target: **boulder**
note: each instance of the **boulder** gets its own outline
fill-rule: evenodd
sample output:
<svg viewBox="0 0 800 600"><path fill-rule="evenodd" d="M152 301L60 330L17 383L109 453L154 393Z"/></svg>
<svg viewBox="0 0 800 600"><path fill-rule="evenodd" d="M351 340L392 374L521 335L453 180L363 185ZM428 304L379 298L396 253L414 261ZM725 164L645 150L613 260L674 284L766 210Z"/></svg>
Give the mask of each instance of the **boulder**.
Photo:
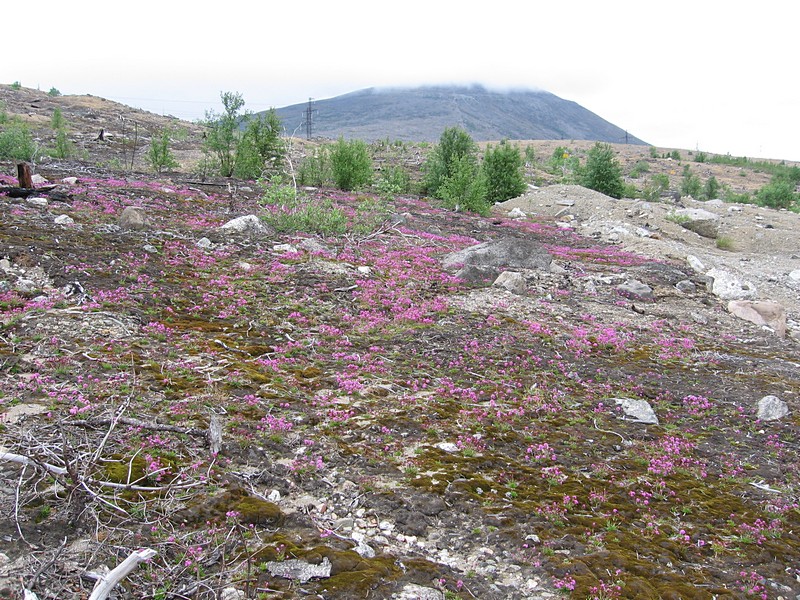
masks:
<svg viewBox="0 0 800 600"><path fill-rule="evenodd" d="M727 309L732 315L760 326L765 326L770 328L781 338L785 337L787 328L787 319L785 307L775 302L764 301L732 300L727 304Z"/></svg>
<svg viewBox="0 0 800 600"><path fill-rule="evenodd" d="M133 230L141 230L147 228L148 224L145 211L142 207L128 206L122 212L119 219L119 225L122 229Z"/></svg>
<svg viewBox="0 0 800 600"><path fill-rule="evenodd" d="M751 299L757 297L757 291L751 282L742 281L734 275L729 272L722 269L715 268L708 271L706 274L710 279L708 286L709 291L722 300L738 300Z"/></svg>
<svg viewBox="0 0 800 600"><path fill-rule="evenodd" d="M772 395L768 395L760 399L756 405L757 415L757 419L764 421L778 420L786 416L789 412L788 405L777 397Z"/></svg>
<svg viewBox="0 0 800 600"><path fill-rule="evenodd" d="M74 220L70 216L62 214L53 219L55 223L61 225L69 225L74 224Z"/></svg>
<svg viewBox="0 0 800 600"><path fill-rule="evenodd" d="M525 279L521 273L510 271L503 271L496 279L492 285L495 287L503 288L517 295L524 295L527 289L527 285Z"/></svg>
<svg viewBox="0 0 800 600"><path fill-rule="evenodd" d="M617 286L617 292L624 297L633 299L654 300L654 294L652 289L649 285L634 279L632 279Z"/></svg>
<svg viewBox="0 0 800 600"><path fill-rule="evenodd" d="M700 259L693 255L687 255L686 259L689 266L697 273L705 273L706 269L704 263Z"/></svg>
<svg viewBox="0 0 800 600"><path fill-rule="evenodd" d="M800 282L800 269L795 269L789 273L789 278L794 281L799 282Z"/></svg>
<svg viewBox="0 0 800 600"><path fill-rule="evenodd" d="M674 214L681 219L680 223L682 227L694 232L703 237L714 239L719 235L719 229L720 217L715 213L702 209L685 208L676 210Z"/></svg>
<svg viewBox="0 0 800 600"><path fill-rule="evenodd" d="M659 424L657 416L648 402L640 399L620 398L613 399L617 405L621 407L626 416L635 422L647 424Z"/></svg>
<svg viewBox="0 0 800 600"><path fill-rule="evenodd" d="M222 225L220 228L224 233L236 233L253 235L257 236L270 235L272 232L270 228L264 224L258 216L252 214L235 218Z"/></svg>
<svg viewBox="0 0 800 600"><path fill-rule="evenodd" d="M466 265L454 273L456 277L470 284L485 285L496 280L500 273L499 269L492 267L473 265Z"/></svg>
<svg viewBox="0 0 800 600"><path fill-rule="evenodd" d="M539 269L548 270L553 257L548 253L540 243L531 240L517 239L505 239L501 240L481 243L450 254L443 259L443 267L448 270L457 269L469 265L473 265L485 267L523 269Z"/></svg>

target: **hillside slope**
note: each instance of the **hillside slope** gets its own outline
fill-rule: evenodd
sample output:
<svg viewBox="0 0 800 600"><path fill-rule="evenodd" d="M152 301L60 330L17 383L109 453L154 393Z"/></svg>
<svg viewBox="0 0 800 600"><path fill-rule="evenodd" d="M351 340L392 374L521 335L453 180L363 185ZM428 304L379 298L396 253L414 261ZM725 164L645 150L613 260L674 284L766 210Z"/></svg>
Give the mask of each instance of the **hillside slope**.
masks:
<svg viewBox="0 0 800 600"><path fill-rule="evenodd" d="M458 126L466 130L479 142L503 139L569 139L638 144L646 143L574 102L565 100L546 91L518 90L499 92L476 86L466 87L442 86L437 87L366 89L313 103L313 134L318 137L339 138L357 138L369 141L388 138L409 141L436 141L445 127ZM306 103L276 109L288 131L305 132Z"/></svg>

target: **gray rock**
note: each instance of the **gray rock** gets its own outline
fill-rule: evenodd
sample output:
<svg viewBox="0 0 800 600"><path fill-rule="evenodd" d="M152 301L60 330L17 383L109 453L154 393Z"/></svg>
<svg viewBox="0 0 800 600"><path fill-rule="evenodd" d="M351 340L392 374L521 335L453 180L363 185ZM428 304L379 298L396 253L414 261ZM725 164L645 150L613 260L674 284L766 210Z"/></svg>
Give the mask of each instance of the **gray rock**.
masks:
<svg viewBox="0 0 800 600"><path fill-rule="evenodd" d="M706 267L699 258L693 255L687 255L686 259L689 266L697 273L706 273Z"/></svg>
<svg viewBox="0 0 800 600"><path fill-rule="evenodd" d="M503 271L496 279L492 285L495 287L503 288L517 295L524 295L526 291L527 287L525 279L521 273L510 271Z"/></svg>
<svg viewBox="0 0 800 600"><path fill-rule="evenodd" d="M143 250L148 253L151 254L156 254L158 253L158 249L154 246L151 244L147 244L143 246Z"/></svg>
<svg viewBox="0 0 800 600"><path fill-rule="evenodd" d="M625 297L630 298L648 300L654 300L654 294L652 288L646 284L637 280L633 279L616 286L617 292Z"/></svg>
<svg viewBox="0 0 800 600"><path fill-rule="evenodd" d="M757 419L764 421L770 421L780 419L788 415L789 412L788 405L777 397L772 395L768 395L760 399L757 404Z"/></svg>
<svg viewBox="0 0 800 600"><path fill-rule="evenodd" d="M244 600L246 597L246 593L233 587L227 587L222 590L220 596L220 600Z"/></svg>
<svg viewBox="0 0 800 600"><path fill-rule="evenodd" d="M209 238L205 237L203 237L196 241L195 245L203 249L209 249L213 247L213 243L212 242Z"/></svg>
<svg viewBox="0 0 800 600"><path fill-rule="evenodd" d="M752 283L746 281L742 281L734 275L729 272L722 269L715 268L708 271L705 275L711 279L708 285L709 291L718 297L723 300L736 300L751 299L757 297L757 291L755 287Z"/></svg>
<svg viewBox="0 0 800 600"><path fill-rule="evenodd" d="M62 179L61 182L68 185L76 185L78 180L78 178L73 176L74 177L67 177Z"/></svg>
<svg viewBox="0 0 800 600"><path fill-rule="evenodd" d="M444 258L443 263L444 268L450 270L457 269L469 265L500 268L535 269L548 270L553 258L540 243L531 240L505 239L499 241L485 242L448 255Z"/></svg>
<svg viewBox="0 0 800 600"><path fill-rule="evenodd" d="M376 553L374 549L368 544L362 540L359 540L354 550L354 551L364 558L370 559L375 557Z"/></svg>
<svg viewBox="0 0 800 600"><path fill-rule="evenodd" d="M32 183L35 185L43 185L49 182L46 178L39 174L33 174L31 178Z"/></svg>
<svg viewBox="0 0 800 600"><path fill-rule="evenodd" d="M681 281L680 281L675 285L676 289L682 293L689 294L696 292L696 286L691 280L686 279Z"/></svg>
<svg viewBox="0 0 800 600"><path fill-rule="evenodd" d="M331 571L331 564L328 558L324 557L321 563L317 565L311 564L301 560L296 559L292 559L281 561L271 561L266 563L265 567L273 577L280 577L288 579L297 580L301 583L306 583L313 578L326 578L330 577Z"/></svg>
<svg viewBox="0 0 800 600"><path fill-rule="evenodd" d="M732 300L727 304L727 309L732 315L760 326L765 326L770 328L781 338L785 337L787 329L787 317L785 308L776 302L766 301Z"/></svg>
<svg viewBox="0 0 800 600"><path fill-rule="evenodd" d="M466 265L455 273L455 277L463 280L466 282L474 284L488 284L496 279L500 273L499 269L492 267L473 265Z"/></svg>
<svg viewBox="0 0 800 600"><path fill-rule="evenodd" d="M659 424L657 416L648 402L644 400L625 398L615 398L614 400L617 405L621 407L626 416L635 422L647 424Z"/></svg>
<svg viewBox="0 0 800 600"><path fill-rule="evenodd" d="M789 278L794 281L800 282L800 269L795 269L789 273Z"/></svg>
<svg viewBox="0 0 800 600"><path fill-rule="evenodd" d="M270 229L255 215L251 214L235 218L229 221L220 227L223 232L230 233L244 233L257 236L270 234Z"/></svg>
<svg viewBox="0 0 800 600"><path fill-rule="evenodd" d="M714 239L718 236L720 218L716 213L701 209L696 209L687 208L676 210L674 214L686 220L681 221L681 226L703 237Z"/></svg>
<svg viewBox="0 0 800 600"><path fill-rule="evenodd" d="M26 200L27 204L38 207L46 207L48 204L48 199L43 197L33 197Z"/></svg>
<svg viewBox="0 0 800 600"><path fill-rule="evenodd" d="M61 225L69 225L74 224L74 219L67 215L64 214L57 216L54 220L55 223Z"/></svg>
<svg viewBox="0 0 800 600"><path fill-rule="evenodd" d="M416 584L409 584L411 583L405 585L399 593L392 596L398 600L443 600L444 596L442 592L433 588L424 587Z"/></svg>
<svg viewBox="0 0 800 600"><path fill-rule="evenodd" d="M122 229L133 230L141 230L148 227L148 223L144 209L140 207L128 206L123 211L119 219L119 225Z"/></svg>
<svg viewBox="0 0 800 600"><path fill-rule="evenodd" d="M526 213L519 207L516 207L508 212L508 217L512 219L523 219L527 217Z"/></svg>

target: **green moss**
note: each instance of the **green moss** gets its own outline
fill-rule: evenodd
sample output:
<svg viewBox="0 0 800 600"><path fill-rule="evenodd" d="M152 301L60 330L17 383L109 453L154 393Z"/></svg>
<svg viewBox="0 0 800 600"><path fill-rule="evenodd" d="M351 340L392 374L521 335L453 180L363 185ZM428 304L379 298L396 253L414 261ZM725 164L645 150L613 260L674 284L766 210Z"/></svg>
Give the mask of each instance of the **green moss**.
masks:
<svg viewBox="0 0 800 600"><path fill-rule="evenodd" d="M251 496L247 496L239 501L232 509L240 513L240 520L244 523L271 527L280 526L283 522L284 516L280 509L276 504Z"/></svg>

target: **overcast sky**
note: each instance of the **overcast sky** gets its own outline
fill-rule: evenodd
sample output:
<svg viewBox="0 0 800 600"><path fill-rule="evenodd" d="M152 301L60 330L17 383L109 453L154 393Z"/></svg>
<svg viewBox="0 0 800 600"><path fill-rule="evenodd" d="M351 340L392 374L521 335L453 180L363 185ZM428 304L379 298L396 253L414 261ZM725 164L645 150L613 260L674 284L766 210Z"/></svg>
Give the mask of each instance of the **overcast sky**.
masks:
<svg viewBox="0 0 800 600"><path fill-rule="evenodd" d="M53 86L65 94L91 94L194 121L211 109L220 110L220 91L239 91L252 111L336 96L363 88L448 83L479 83L487 86L543 89L575 102L653 145L743 156L800 160L800 87L796 39L800 8L791 1L763 0L759 2L583 0L564 1L500 0L473 3L457 0L245 2L237 0L216 3L140 0L133 2L37 0L35 12L20 5L6 12L0 81L48 90Z"/></svg>

